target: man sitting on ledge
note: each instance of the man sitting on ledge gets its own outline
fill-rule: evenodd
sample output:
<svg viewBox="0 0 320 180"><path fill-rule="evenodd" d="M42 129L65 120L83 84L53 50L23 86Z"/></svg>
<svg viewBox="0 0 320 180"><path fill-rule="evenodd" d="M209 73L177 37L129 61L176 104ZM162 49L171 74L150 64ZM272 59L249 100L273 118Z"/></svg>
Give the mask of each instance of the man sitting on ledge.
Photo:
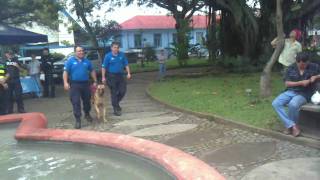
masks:
<svg viewBox="0 0 320 180"><path fill-rule="evenodd" d="M286 90L277 97L272 103L273 107L277 113L280 119L284 124L287 129L283 132L286 134L291 134L296 137L300 134L300 130L297 125L297 123L299 116L299 111L301 106L307 103L310 98L312 94L312 90L311 85L313 83L318 79L320 79L320 69L318 65L313 63L308 62L308 55L304 52L299 52L296 57L296 63L295 63L288 67L284 80L285 80ZM286 104L288 107L288 112L285 111Z"/></svg>

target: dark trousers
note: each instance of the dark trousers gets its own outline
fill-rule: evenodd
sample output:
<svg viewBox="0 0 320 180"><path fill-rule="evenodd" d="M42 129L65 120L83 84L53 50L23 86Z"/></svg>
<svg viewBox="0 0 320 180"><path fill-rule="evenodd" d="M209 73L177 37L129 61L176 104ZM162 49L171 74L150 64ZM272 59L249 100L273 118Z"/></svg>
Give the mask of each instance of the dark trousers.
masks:
<svg viewBox="0 0 320 180"><path fill-rule="evenodd" d="M12 79L8 84L9 87L8 92L8 98L9 96L8 105L8 112L9 114L13 113L14 106L14 102L16 101L18 110L18 112L24 112L24 106L22 98L22 89L20 79Z"/></svg>
<svg viewBox="0 0 320 180"><path fill-rule="evenodd" d="M88 82L71 82L70 97L71 102L73 107L73 112L76 119L77 120L79 120L81 116L81 99L82 101L83 107L83 111L87 114L90 112L91 108L90 100L91 96L91 94L90 87Z"/></svg>
<svg viewBox="0 0 320 180"><path fill-rule="evenodd" d="M6 90L0 85L0 115L4 115L7 114L7 109L8 95L8 91Z"/></svg>
<svg viewBox="0 0 320 180"><path fill-rule="evenodd" d="M55 86L54 79L52 74L46 74L45 77L45 81L43 87L44 88L43 91L43 96L46 97L50 96L51 97L55 97Z"/></svg>
<svg viewBox="0 0 320 180"><path fill-rule="evenodd" d="M126 82L125 78L123 74L118 74L108 73L107 82L108 85L110 89L111 95L111 99L112 105L114 110L119 110L120 108L119 102L122 100L126 93L127 88L126 87Z"/></svg>

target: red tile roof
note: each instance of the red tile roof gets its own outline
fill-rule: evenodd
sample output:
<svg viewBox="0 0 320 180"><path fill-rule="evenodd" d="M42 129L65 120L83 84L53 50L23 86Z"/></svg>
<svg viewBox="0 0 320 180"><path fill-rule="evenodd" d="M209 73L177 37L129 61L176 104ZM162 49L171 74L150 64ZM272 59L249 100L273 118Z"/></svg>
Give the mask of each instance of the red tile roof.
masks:
<svg viewBox="0 0 320 180"><path fill-rule="evenodd" d="M160 15L159 16L155 15L143 15L139 16L135 16L132 18L120 24L123 30L144 29L175 29L175 25L176 21L175 20L172 16ZM197 16L193 16L192 27L195 28L206 28L207 21L206 16L202 15L195 15Z"/></svg>

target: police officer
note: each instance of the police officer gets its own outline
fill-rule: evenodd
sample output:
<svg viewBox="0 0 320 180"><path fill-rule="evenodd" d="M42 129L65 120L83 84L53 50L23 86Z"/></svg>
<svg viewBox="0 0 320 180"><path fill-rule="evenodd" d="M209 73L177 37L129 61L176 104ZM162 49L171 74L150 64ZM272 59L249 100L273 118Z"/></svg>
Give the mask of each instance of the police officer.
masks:
<svg viewBox="0 0 320 180"><path fill-rule="evenodd" d="M75 46L75 56L69 58L65 64L63 75L64 86L65 90L70 90L70 99L73 106L73 111L76 121L75 126L76 130L81 128L81 98L82 100L84 113L86 118L88 122L92 122L92 118L90 115L91 106L90 101L91 97L91 93L89 81L89 73L94 81L94 86L96 86L97 81L96 74L94 70L90 61L86 57L85 59L85 54L84 49L80 46Z"/></svg>
<svg viewBox="0 0 320 180"><path fill-rule="evenodd" d="M130 69L128 65L128 61L126 57L123 53L119 51L120 44L117 42L113 42L111 45L111 52L105 55L105 57L102 66L102 82L105 83L107 78L107 83L110 89L111 95L111 99L114 112L114 115L119 116L121 115L121 108L119 104L125 95L126 91L126 80L124 77L125 74L124 69L125 69L127 73L126 77L128 78L126 79L131 79Z"/></svg>
<svg viewBox="0 0 320 180"><path fill-rule="evenodd" d="M48 48L44 48L43 50L43 54L40 60L41 64L40 68L41 70L45 75L45 79L43 88L43 97L55 97L55 85L53 75L53 65L54 61L52 57L49 53L49 49Z"/></svg>
<svg viewBox="0 0 320 180"><path fill-rule="evenodd" d="M7 114L7 99L8 93L7 95L8 86L7 81L9 77L9 73L8 75L6 68L6 63L4 61L0 60L0 115L3 115Z"/></svg>
<svg viewBox="0 0 320 180"><path fill-rule="evenodd" d="M13 113L14 104L14 100L16 100L17 105L19 114L20 113L25 113L25 111L22 96L22 89L20 79L20 70L24 70L23 69L20 64L16 57L14 57L12 52L10 51L6 51L8 52L5 52L6 61L6 65L7 71L9 75L8 84L8 92L9 96L8 105L8 112L9 114ZM14 97L15 95L15 99Z"/></svg>

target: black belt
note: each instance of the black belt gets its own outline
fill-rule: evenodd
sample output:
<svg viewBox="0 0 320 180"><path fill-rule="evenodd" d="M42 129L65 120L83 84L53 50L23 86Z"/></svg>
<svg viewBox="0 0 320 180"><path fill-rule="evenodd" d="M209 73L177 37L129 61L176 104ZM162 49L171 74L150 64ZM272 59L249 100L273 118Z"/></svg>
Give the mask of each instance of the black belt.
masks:
<svg viewBox="0 0 320 180"><path fill-rule="evenodd" d="M71 81L71 84L88 84L90 82L88 81Z"/></svg>

